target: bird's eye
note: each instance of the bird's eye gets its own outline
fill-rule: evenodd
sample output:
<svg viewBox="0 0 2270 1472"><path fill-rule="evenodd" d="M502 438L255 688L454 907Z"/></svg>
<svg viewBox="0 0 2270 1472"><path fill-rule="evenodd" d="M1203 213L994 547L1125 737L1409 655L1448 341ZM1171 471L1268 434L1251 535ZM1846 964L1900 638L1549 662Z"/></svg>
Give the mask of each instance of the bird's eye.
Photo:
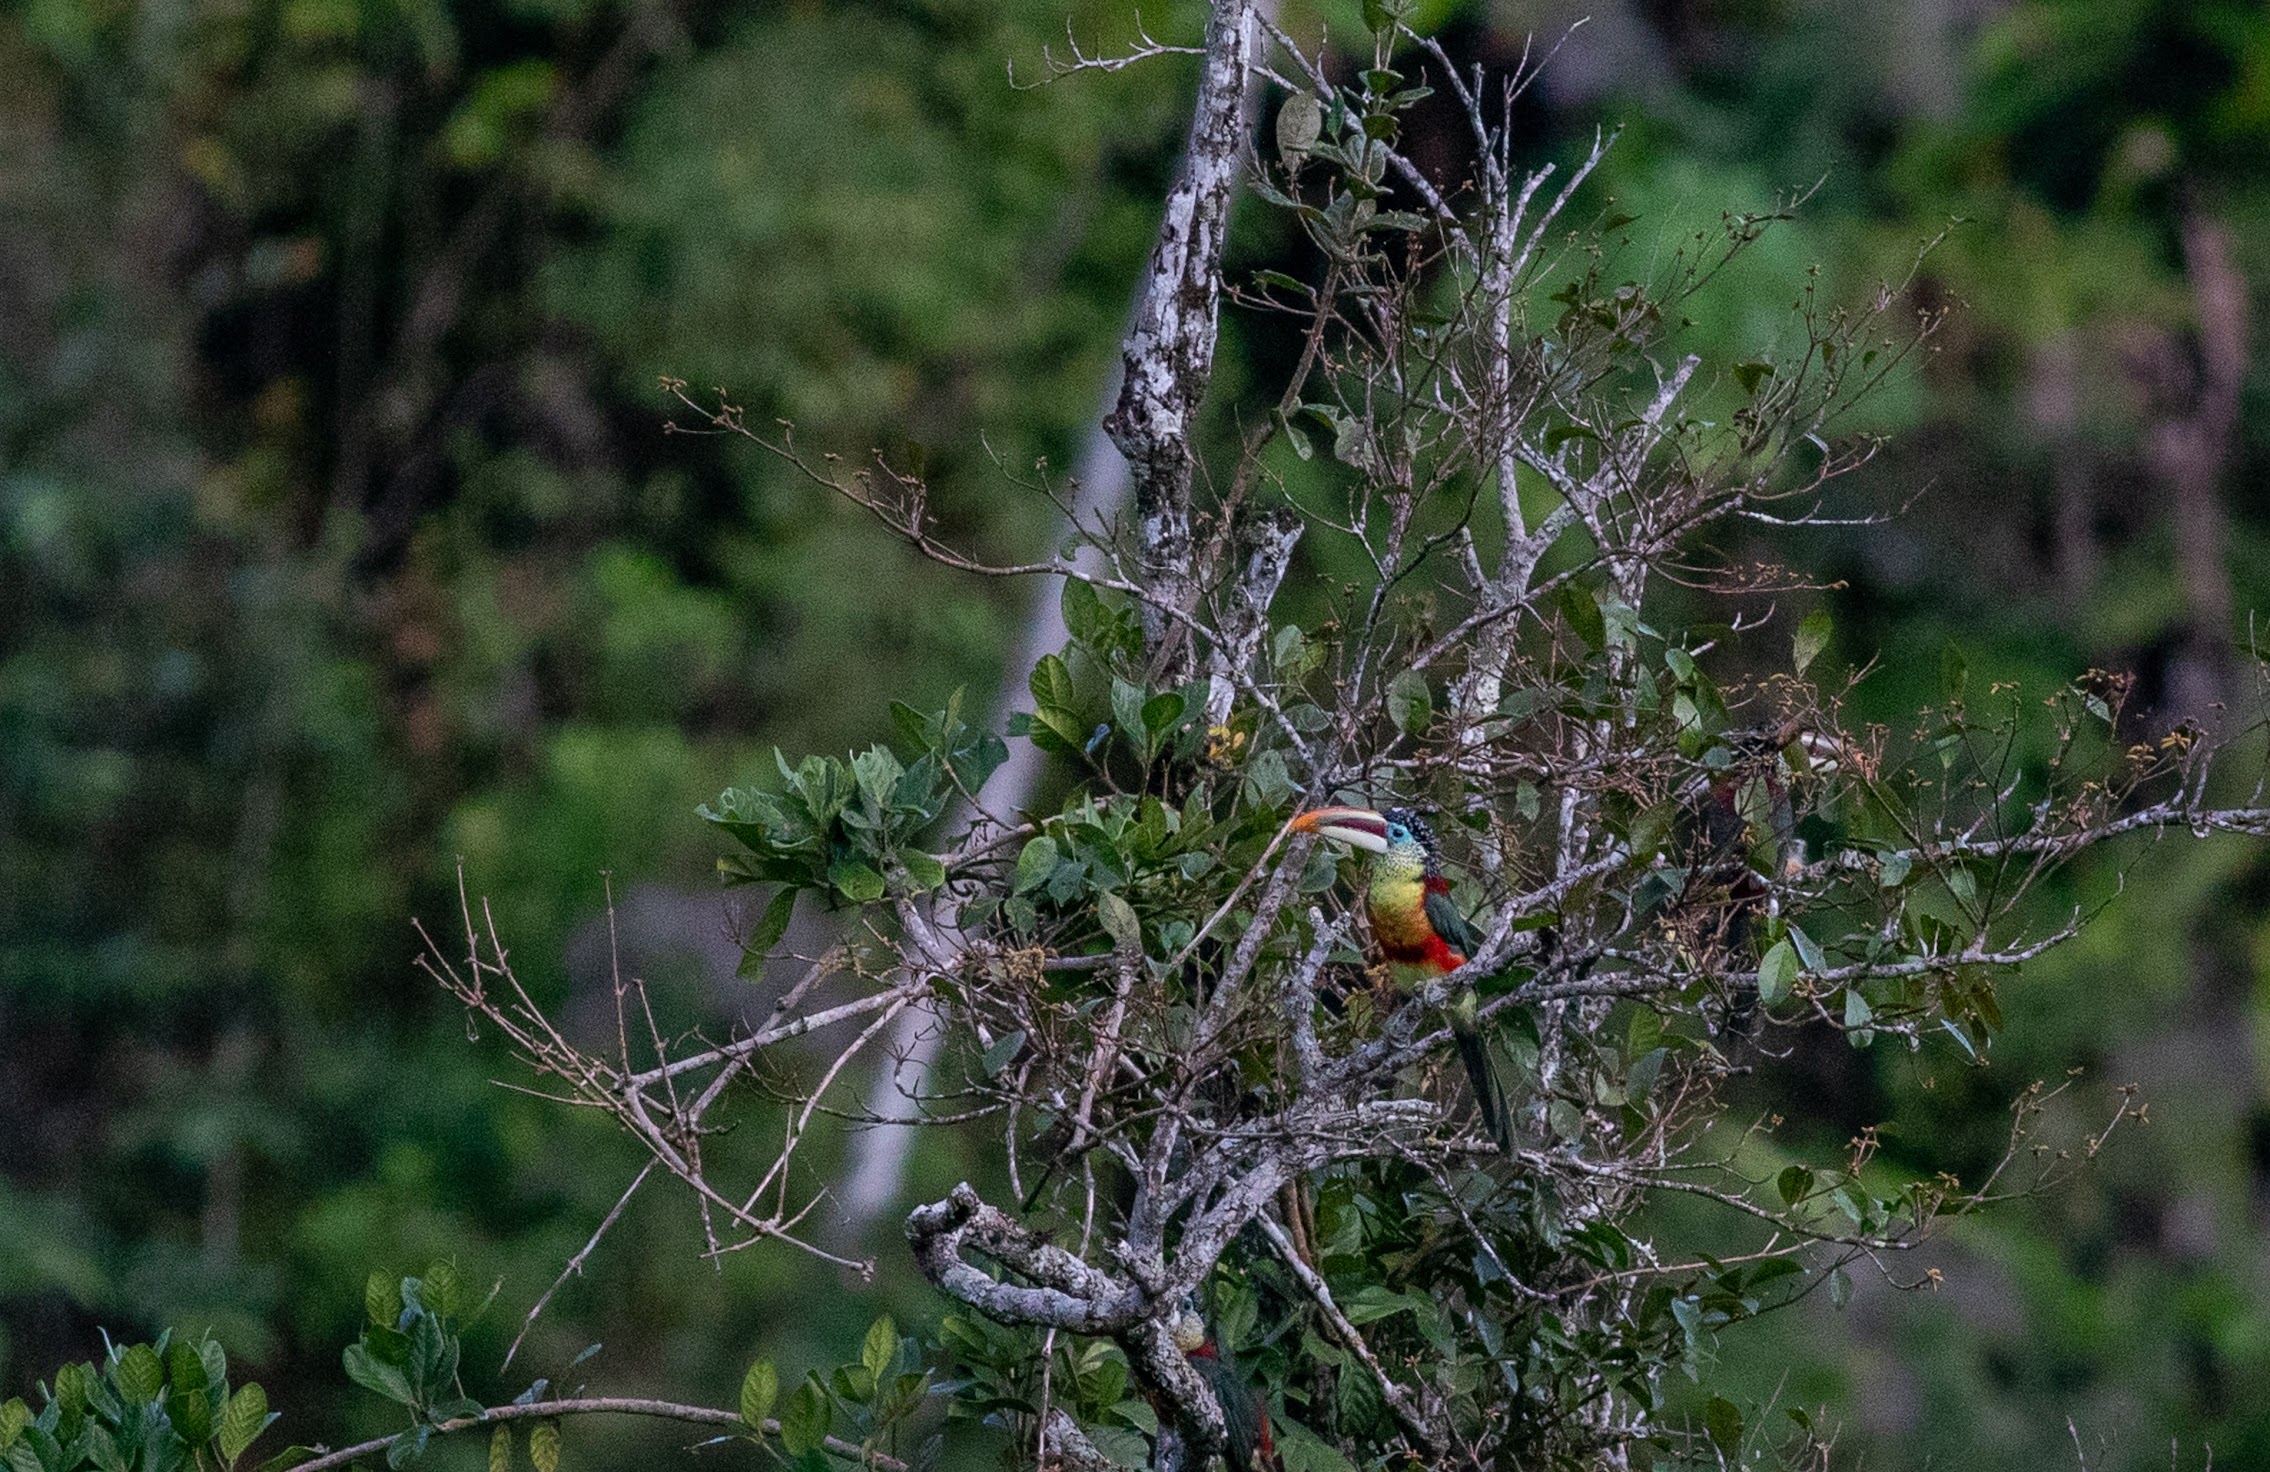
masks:
<svg viewBox="0 0 2270 1472"><path fill-rule="evenodd" d="M1389 824L1387 830L1390 841L1401 842L1409 837L1408 831L1402 824Z"/></svg>

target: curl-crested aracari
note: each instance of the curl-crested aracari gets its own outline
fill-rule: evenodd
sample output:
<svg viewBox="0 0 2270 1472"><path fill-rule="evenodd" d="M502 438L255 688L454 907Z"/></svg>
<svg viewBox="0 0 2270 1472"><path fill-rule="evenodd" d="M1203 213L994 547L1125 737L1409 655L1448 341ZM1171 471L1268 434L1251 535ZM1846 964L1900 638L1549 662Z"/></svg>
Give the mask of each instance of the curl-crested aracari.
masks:
<svg viewBox="0 0 2270 1472"><path fill-rule="evenodd" d="M1275 1448L1272 1424L1265 1404L1236 1363L1223 1350L1200 1312L1187 1306L1177 1316L1172 1326L1173 1341L1213 1394L1223 1414L1225 1426L1225 1458L1231 1472L1282 1472L1283 1464Z"/></svg>
<svg viewBox="0 0 2270 1472"><path fill-rule="evenodd" d="M1430 825L1406 808L1323 807L1298 815L1293 829L1329 838L1373 854L1365 904L1372 932L1393 979L1401 986L1414 986L1458 968L1482 946L1483 938L1452 903L1450 881L1443 876L1438 843ZM1486 1127L1505 1153L1515 1149L1508 1104L1475 1017L1476 999L1469 988L1447 1008L1447 1019Z"/></svg>

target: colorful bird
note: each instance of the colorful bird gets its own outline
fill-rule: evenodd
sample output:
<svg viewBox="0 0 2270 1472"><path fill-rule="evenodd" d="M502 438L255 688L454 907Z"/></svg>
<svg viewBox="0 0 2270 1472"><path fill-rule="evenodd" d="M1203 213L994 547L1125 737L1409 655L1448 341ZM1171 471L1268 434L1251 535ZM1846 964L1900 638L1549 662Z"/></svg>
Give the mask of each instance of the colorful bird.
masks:
<svg viewBox="0 0 2270 1472"><path fill-rule="evenodd" d="M1293 829L1332 839L1374 855L1365 902L1372 933L1396 983L1411 987L1456 969L1478 950L1484 939L1457 910L1450 896L1451 884L1442 872L1438 842L1429 824L1406 808L1323 807L1296 816ZM1469 988L1447 1011L1451 1030L1486 1127L1508 1155L1515 1149L1508 1106L1485 1040L1476 1023L1476 998Z"/></svg>
<svg viewBox="0 0 2270 1472"><path fill-rule="evenodd" d="M1177 1316L1172 1329L1175 1344L1211 1391L1223 1413L1225 1428L1225 1457L1231 1472L1282 1472L1283 1464L1276 1451L1271 1423L1266 1407L1235 1362L1220 1347L1201 1313L1187 1305Z"/></svg>

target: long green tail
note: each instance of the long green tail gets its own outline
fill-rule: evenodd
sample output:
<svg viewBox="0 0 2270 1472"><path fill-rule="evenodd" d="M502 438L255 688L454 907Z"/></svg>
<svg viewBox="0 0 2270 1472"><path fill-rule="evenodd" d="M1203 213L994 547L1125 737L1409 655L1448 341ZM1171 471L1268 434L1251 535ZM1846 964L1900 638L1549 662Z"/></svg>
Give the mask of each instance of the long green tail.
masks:
<svg viewBox="0 0 2270 1472"><path fill-rule="evenodd" d="M1470 999L1465 1006L1452 1009L1449 1019L1453 1036L1485 1126L1504 1154L1511 1156L1516 1150L1510 1109L1486 1039L1475 1024Z"/></svg>

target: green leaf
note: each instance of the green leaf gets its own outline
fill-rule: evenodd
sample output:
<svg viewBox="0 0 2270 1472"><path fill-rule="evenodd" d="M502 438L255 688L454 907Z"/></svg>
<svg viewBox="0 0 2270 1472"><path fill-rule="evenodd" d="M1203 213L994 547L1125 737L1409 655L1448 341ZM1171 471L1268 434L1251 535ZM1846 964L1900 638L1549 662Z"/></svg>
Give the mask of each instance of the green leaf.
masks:
<svg viewBox="0 0 2270 1472"><path fill-rule="evenodd" d="M1114 678L1112 682L1111 701L1113 718L1126 739L1132 743L1140 743L1145 730L1143 715L1145 696L1143 688L1122 679Z"/></svg>
<svg viewBox="0 0 2270 1472"><path fill-rule="evenodd" d="M1793 639L1793 660L1795 672L1802 676L1809 666L1827 646L1833 626L1831 616L1826 608L1816 608L1800 622Z"/></svg>
<svg viewBox="0 0 2270 1472"><path fill-rule="evenodd" d="M799 1457L820 1447L824 1442L831 1419L831 1408L824 1388L813 1378L808 1377L790 1397L780 1417L782 1447L790 1457Z"/></svg>
<svg viewBox="0 0 2270 1472"><path fill-rule="evenodd" d="M981 1064L988 1077L995 1077L1008 1068L1026 1044L1026 1033L1020 1029L1004 1034L985 1050Z"/></svg>
<svg viewBox="0 0 2270 1472"><path fill-rule="evenodd" d="M512 1435L509 1423L500 1423L495 1427L491 1438L488 1455L488 1472L512 1472Z"/></svg>
<svg viewBox="0 0 2270 1472"><path fill-rule="evenodd" d="M1321 133L1323 118L1321 105L1312 94L1296 91L1287 97L1276 118L1275 137L1278 149L1288 164L1297 163L1317 141Z"/></svg>
<svg viewBox="0 0 2270 1472"><path fill-rule="evenodd" d="M1140 714L1143 727L1153 737L1162 735L1172 729L1182 718L1187 708L1185 697L1177 691L1168 691L1153 697L1142 704Z"/></svg>
<svg viewBox="0 0 2270 1472"><path fill-rule="evenodd" d="M256 1383L247 1383L231 1395L219 1419L216 1435L223 1459L232 1466L271 1422L265 1391Z"/></svg>
<svg viewBox="0 0 2270 1472"><path fill-rule="evenodd" d="M896 1355L899 1342L894 1323L887 1314L872 1323L864 1338L861 1353L861 1364L878 1382Z"/></svg>
<svg viewBox="0 0 2270 1472"><path fill-rule="evenodd" d="M560 1444L560 1429L557 1421L547 1418L534 1423L529 1432L528 1447L530 1460L536 1472L557 1472Z"/></svg>
<svg viewBox="0 0 2270 1472"><path fill-rule="evenodd" d="M387 1448L385 1461L390 1469L398 1469L416 1462L422 1457L430 1441L432 1427L421 1425L395 1439Z"/></svg>
<svg viewBox="0 0 2270 1472"><path fill-rule="evenodd" d="M901 850L898 856L910 888L915 893L927 892L944 884L947 877L947 871L944 863L932 855L914 850Z"/></svg>
<svg viewBox="0 0 2270 1472"><path fill-rule="evenodd" d="M1387 32L1411 13L1410 0L1362 0L1361 13L1366 27L1376 33Z"/></svg>
<svg viewBox="0 0 2270 1472"><path fill-rule="evenodd" d="M214 1418L206 1366L197 1346L185 1340L173 1344L169 1358L171 1388L167 1398L166 1411L176 1431L192 1450L202 1447L212 1438Z"/></svg>
<svg viewBox="0 0 2270 1472"><path fill-rule="evenodd" d="M343 1356L343 1367L349 1378L359 1385L405 1406L414 1404L416 1397L401 1369L380 1359L365 1342L346 1347Z"/></svg>
<svg viewBox="0 0 2270 1472"><path fill-rule="evenodd" d="M1788 999L1799 971L1798 959L1794 948L1786 937L1768 949L1758 968L1758 990L1761 1005L1774 1006Z"/></svg>
<svg viewBox="0 0 2270 1472"><path fill-rule="evenodd" d="M1073 680L1068 667L1060 655L1048 654L1038 662L1029 680L1029 688L1044 718L1049 711L1068 712L1075 705L1076 696Z"/></svg>
<svg viewBox="0 0 2270 1472"><path fill-rule="evenodd" d="M99 1423L86 1424L75 1442L86 1459L92 1462L96 1472L128 1472L128 1464L109 1428Z"/></svg>
<svg viewBox="0 0 2270 1472"><path fill-rule="evenodd" d="M81 1365L76 1363L64 1363L53 1374L53 1398L68 1413L80 1413L86 1409L88 1398L86 1369Z"/></svg>
<svg viewBox="0 0 2270 1472"><path fill-rule="evenodd" d="M1967 659L1955 644L1949 643L1942 651L1941 672L1942 697L1950 704L1961 703L1967 688L1968 672Z"/></svg>
<svg viewBox="0 0 2270 1472"><path fill-rule="evenodd" d="M1413 1312L1424 1308L1429 1300L1417 1294L1393 1291L1380 1284L1367 1284L1342 1299L1341 1305L1346 1316L1352 1324L1361 1325L1404 1312Z"/></svg>
<svg viewBox="0 0 2270 1472"><path fill-rule="evenodd" d="M740 1391L739 1412L744 1423L754 1432L761 1434L777 1402L778 1390L777 1372L769 1358L760 1358L752 1363L745 1375Z"/></svg>
<svg viewBox="0 0 2270 1472"><path fill-rule="evenodd" d="M1245 774L1246 796L1258 806L1267 809L1281 808L1293 797L1295 789L1281 753L1275 750L1263 752L1248 765Z"/></svg>
<svg viewBox="0 0 2270 1472"><path fill-rule="evenodd" d="M1140 947L1140 923L1131 905L1118 894L1106 892L1098 897L1097 906L1100 921L1105 931L1117 945L1133 949Z"/></svg>
<svg viewBox="0 0 2270 1472"><path fill-rule="evenodd" d="M1429 685L1423 674L1406 668L1394 676L1387 688L1387 707L1390 718L1397 730L1406 734L1422 734L1431 723L1434 709Z"/></svg>
<svg viewBox="0 0 2270 1472"><path fill-rule="evenodd" d="M460 1311L460 1284L458 1272L453 1262L444 1260L430 1264L421 1282L420 1300L436 1314L445 1317L456 1317Z"/></svg>
<svg viewBox="0 0 2270 1472"><path fill-rule="evenodd" d="M1803 1165L1791 1165L1781 1170L1776 1180L1776 1190L1786 1205L1793 1206L1811 1192L1815 1177L1811 1169Z"/></svg>
<svg viewBox="0 0 2270 1472"><path fill-rule="evenodd" d="M1912 856L1904 851L1883 855L1880 863L1879 882L1883 888L1895 888L1904 883L1912 869Z"/></svg>
<svg viewBox="0 0 2270 1472"><path fill-rule="evenodd" d="M792 919L797 890L789 885L781 885L768 902L758 923L751 932L744 946L744 959L741 972L745 979L756 980L763 978L765 964L771 952L780 942Z"/></svg>
<svg viewBox="0 0 2270 1472"><path fill-rule="evenodd" d="M20 1398L12 1398L0 1406L0 1452L7 1450L33 1421L33 1416L25 1402Z"/></svg>
<svg viewBox="0 0 2270 1472"><path fill-rule="evenodd" d="M1828 1292L1832 1306L1840 1311L1849 1303L1852 1293L1852 1280L1841 1265L1831 1270L1828 1281Z"/></svg>
<svg viewBox="0 0 2270 1472"><path fill-rule="evenodd" d="M828 874L830 884L846 899L854 903L868 903L881 899L885 892L885 884L882 876L866 863L856 859L844 858L831 865Z"/></svg>
<svg viewBox="0 0 2270 1472"><path fill-rule="evenodd" d="M1754 360L1736 364L1733 371L1737 384L1745 395L1754 396L1764 381L1776 375L1774 364L1761 360Z"/></svg>
<svg viewBox="0 0 2270 1472"><path fill-rule="evenodd" d="M1857 988L1848 987L1845 994L1844 1021L1848 1031L1856 1031L1867 1028L1872 1023L1874 1014L1868 1001Z"/></svg>
<svg viewBox="0 0 2270 1472"><path fill-rule="evenodd" d="M1058 846L1052 838L1042 835L1030 840L1021 851L1015 865L1012 892L1022 894L1041 887L1054 872L1059 862Z"/></svg>
<svg viewBox="0 0 2270 1472"><path fill-rule="evenodd" d="M1572 582L1563 586L1558 599L1561 611L1573 632L1593 650L1606 649L1606 624L1598 602L1591 590Z"/></svg>
<svg viewBox="0 0 2270 1472"><path fill-rule="evenodd" d="M1094 588L1082 578L1066 577L1060 598L1060 608L1067 631L1075 641L1093 648L1109 641L1110 617ZM1039 684L1032 688L1036 699L1041 699Z"/></svg>
<svg viewBox="0 0 2270 1472"><path fill-rule="evenodd" d="M134 1344L121 1353L113 1380L130 1405L138 1406L150 1404L158 1399L164 1388L164 1366L155 1350L147 1344ZM0 1445L4 1445L7 1438L0 1435Z"/></svg>
<svg viewBox="0 0 2270 1472"><path fill-rule="evenodd" d="M1667 1057L1667 1049L1656 1047L1645 1053L1632 1064L1626 1079L1626 1095L1634 1106L1643 1105L1655 1086Z"/></svg>
<svg viewBox="0 0 2270 1472"><path fill-rule="evenodd" d="M1738 1454L1744 1430L1742 1413L1734 1404L1722 1397L1714 1395L1706 1403L1703 1415L1705 1428L1712 1442L1724 1457L1732 1459Z"/></svg>

